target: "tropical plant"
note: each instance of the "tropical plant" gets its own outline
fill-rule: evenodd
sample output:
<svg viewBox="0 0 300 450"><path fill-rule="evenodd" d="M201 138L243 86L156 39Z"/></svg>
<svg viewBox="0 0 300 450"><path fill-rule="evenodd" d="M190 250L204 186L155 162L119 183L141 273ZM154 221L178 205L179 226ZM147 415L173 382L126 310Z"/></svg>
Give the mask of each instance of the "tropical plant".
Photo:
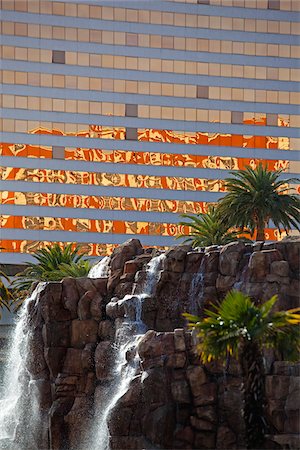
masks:
<svg viewBox="0 0 300 450"><path fill-rule="evenodd" d="M256 169L248 167L244 170L239 170L231 173L234 177L225 179L226 187L228 192L219 202L218 208L221 216L227 222L229 226L244 228L249 228L252 234L256 233L256 240L265 240L265 228L271 219L276 227L281 233L281 227L288 234L290 228L293 226L299 230L300 201L296 194L288 194L287 184L298 180L294 178L289 178L284 180L278 179L283 170L278 170L274 172L270 171L260 163Z"/></svg>
<svg viewBox="0 0 300 450"><path fill-rule="evenodd" d="M244 411L243 411L246 430L247 448L254 449L262 448L266 429L265 407L266 401L264 385L264 368L262 352L264 348L273 348L278 349L283 353L288 350L284 356L292 361L298 358L300 345L299 328L300 319L299 308L284 311L274 312L273 308L277 299L276 295L259 306L253 303L249 297L238 291L230 291L220 304L212 305L212 310L205 310L206 317L202 319L186 313L184 314L189 322L189 326L196 329L199 340L198 350L203 363L219 358L226 359L230 356L237 358L240 362L243 378Z"/></svg>
<svg viewBox="0 0 300 450"><path fill-rule="evenodd" d="M83 259L86 255L84 252L80 252L80 246L76 246L74 249L72 244L61 246L59 244L55 243L37 251L33 256L38 262L27 262L24 270L16 275L17 278L13 285L17 290L28 291L34 282L45 281L59 281L68 276L78 277L87 275L90 269L90 264L87 260Z"/></svg>
<svg viewBox="0 0 300 450"><path fill-rule="evenodd" d="M250 241L244 237L242 237L240 232L236 230L230 229L222 219L216 206L210 206L206 214L191 215L187 214L183 214L180 216L191 220L190 222L184 221L179 222L179 224L190 227L192 231L187 235L181 234L176 237L176 239L186 237L185 242L190 242L194 248L197 247L204 247L212 245L224 245L229 243L238 239L248 241Z"/></svg>
<svg viewBox="0 0 300 450"><path fill-rule="evenodd" d="M8 287L2 279L6 280L8 284L9 282L10 284L10 280L8 276L2 271L0 271L0 320L1 318L1 311L4 309L8 309L6 310L10 311L11 304L13 303L14 299L13 293Z"/></svg>

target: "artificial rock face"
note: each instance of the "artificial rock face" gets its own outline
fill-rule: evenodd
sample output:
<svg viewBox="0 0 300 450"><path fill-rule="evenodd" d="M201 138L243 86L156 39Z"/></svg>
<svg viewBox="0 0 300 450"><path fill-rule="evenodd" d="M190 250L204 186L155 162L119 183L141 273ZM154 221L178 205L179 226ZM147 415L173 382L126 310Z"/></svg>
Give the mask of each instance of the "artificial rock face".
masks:
<svg viewBox="0 0 300 450"><path fill-rule="evenodd" d="M148 330L133 350L125 356L130 362L134 351L138 351L140 362L125 394L121 396L108 422L112 449L170 448L175 449L204 449L241 448L244 444L243 438L244 426L240 412L242 407L240 370L237 363L232 360L226 374L219 364L201 365L197 356L194 337L184 327L183 311L192 311L199 314L211 303L221 300L229 289L237 288L248 294L255 300L266 299L275 294L279 296L278 308L285 309L299 305L299 262L300 240L263 245L235 243L219 248L209 248L202 252L193 251L189 246L177 246L168 251L158 273L156 286L153 293L144 298L141 317ZM138 240L130 240L116 249L111 257L110 276L99 279L66 279L59 283L48 283L29 312L31 331L27 371L31 374L26 388L35 400L43 417L39 448L58 450L77 450L80 441L88 449L89 432L94 424L94 415L101 406L105 389L114 378L115 349L114 342L125 316L131 314L131 303L143 290L146 275L145 268L152 256L148 249L144 250ZM266 389L268 397L268 419L270 423L270 448L294 448L299 430L299 403L295 400L299 394L299 366L275 360L272 354L267 356L268 373L266 379Z"/></svg>

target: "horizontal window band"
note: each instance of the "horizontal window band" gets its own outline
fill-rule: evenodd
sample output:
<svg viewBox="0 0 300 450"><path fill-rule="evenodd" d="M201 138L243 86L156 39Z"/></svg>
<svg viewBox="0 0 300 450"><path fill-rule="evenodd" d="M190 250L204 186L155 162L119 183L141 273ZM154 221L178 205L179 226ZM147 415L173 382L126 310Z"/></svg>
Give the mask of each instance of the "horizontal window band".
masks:
<svg viewBox="0 0 300 450"><path fill-rule="evenodd" d="M30 192L13 192L3 191L0 198L1 210L2 215L11 215L20 216L24 215L37 216L46 216L66 218L120 220L158 222L161 223L165 222L176 223L181 220L179 215L185 213L197 214L206 212L208 205L214 204L208 202L181 200L168 200L109 196L96 196L40 193Z"/></svg>
<svg viewBox="0 0 300 450"><path fill-rule="evenodd" d="M171 236L173 237L179 234L188 234L191 228L175 223L158 222L119 220L112 220L81 218L63 218L57 217L8 215L0 214L0 225L1 233L7 229L57 231L93 233L134 234L148 235Z"/></svg>
<svg viewBox="0 0 300 450"><path fill-rule="evenodd" d="M213 5L207 4L197 4L197 0L189 0L184 3L175 1L155 2L148 3L147 9L154 12L181 13L186 13L187 7L190 14L213 15L219 15L224 17L260 19L263 13L264 17L269 20L284 20L291 21L295 20L295 11L299 11L296 4L296 8L292 1L290 6L286 8L286 4L279 10L268 8L266 3L258 2L257 8L241 6L227 8L216 4L215 0ZM46 8L44 1L41 10L29 4L27 9L33 17L39 18L39 14L53 15L51 14L53 3L48 1ZM91 18L98 19L102 18L102 11L100 17L95 6L99 8L99 0L89 0L89 4L93 8L91 12ZM82 7L86 13L86 4L82 4L82 0L73 0L71 4L65 3L65 8L70 8L74 3L80 10L80 16L83 16ZM127 1L118 0L117 4L117 8L129 9ZM145 5L134 2L134 10L140 11L144 11ZM9 7L9 1L5 10L14 10L13 4ZM56 11L53 17L65 16ZM74 12L69 15L75 18ZM21 11L21 17L25 14ZM132 8L128 10L131 12Z"/></svg>
<svg viewBox="0 0 300 450"><path fill-rule="evenodd" d="M164 37L191 38L204 38L208 39L215 36L216 32L221 40L231 40L243 42L275 43L278 44L282 42L286 44L292 44L294 35L290 33L288 34L280 34L276 32L265 33L254 30L246 30L224 29L220 27L209 26L209 20L216 21L217 17L209 17L207 22L200 9L198 12L201 23L196 22L194 27L164 24L163 26L154 24L142 23L137 20L133 21L117 20L108 20L88 18L80 19L76 17L44 15L44 14L39 15L38 19L33 15L28 15L21 12L16 12L12 13L4 10L2 20L8 22L27 23L31 25L38 24L42 27L65 28L110 32L114 32L117 24L118 33L133 33L133 25L135 33L151 35L160 35ZM295 26L297 22L293 22L293 31L297 31ZM132 18L133 11L130 7L129 11ZM82 41L74 41L79 44Z"/></svg>
<svg viewBox="0 0 300 450"><path fill-rule="evenodd" d="M232 31L206 27L202 24L195 26L192 35L188 27L181 28L177 26L171 28L162 27L158 30L148 31L145 27L140 33L135 30L122 30L123 25L127 28L128 24L120 23L121 28L115 29L115 23L110 22L113 26L109 29L102 28L92 29L89 21L84 22L85 27L73 27L59 26L55 23L45 25L41 21L33 34L34 23L30 28L30 16L27 16L27 21L23 22L16 19L2 22L2 32L4 36L10 35L17 45L22 45L21 39L25 38L29 46L36 46L36 39L40 40L43 47L49 40L54 41L58 40L64 43L64 49L69 50L77 49L85 51L85 49L91 50L91 45L101 52L101 46L108 45L135 47L138 51L141 47L146 51L150 49L167 49L175 52L184 50L189 53L203 50L208 51L212 50L212 46L202 46L208 41L220 47L223 41L227 47L236 43L240 46L242 44L255 47L250 51L244 51L240 54L256 55L255 46L271 45L283 45L293 47L297 46L296 31L297 33L296 23L291 23L286 26L290 33L269 32L261 33L254 30L250 32L240 30ZM258 52L258 56L282 56L278 54L271 54ZM104 26L109 22L101 22ZM171 32L164 33L168 28Z"/></svg>
<svg viewBox="0 0 300 450"><path fill-rule="evenodd" d="M293 81L282 81L258 79L226 77L221 77L221 74L186 74L163 72L144 70L133 70L131 65L129 69L121 68L109 68L59 64L55 64L30 62L7 59L5 61L5 70L21 71L29 73L38 72L46 74L73 76L75 72L77 76L84 77L116 79L120 79L130 81L136 81L138 78L140 81L192 85L203 85L215 87L250 90L248 89L263 90L270 92L277 91L288 92L292 91L297 92L298 88L298 83ZM283 63L274 69L286 68ZM200 64L209 63L204 57ZM216 61L217 65L221 61ZM264 64L266 63L264 58Z"/></svg>
<svg viewBox="0 0 300 450"><path fill-rule="evenodd" d="M33 192L38 193L47 192L53 194L63 194L95 196L115 196L120 197L125 196L129 198L141 198L163 200L171 200L190 201L199 202L197 201L213 202L217 201L225 194L221 192L200 191L168 190L144 187L140 188L119 186L101 186L77 184L67 184L42 182L22 181L12 180L2 181L0 177L0 191L8 191Z"/></svg>
<svg viewBox="0 0 300 450"><path fill-rule="evenodd" d="M2 94L24 96L24 88L26 85L26 91L30 96L40 98L53 98L62 99L70 103L75 100L88 101L92 101L96 98L103 102L114 103L134 104L138 105L159 106L175 107L179 104L184 107L208 110L239 111L244 112L246 109L255 113L263 112L274 114L296 114L300 111L298 105L294 104L255 102L255 93L253 90L253 101L240 101L231 99L231 95L227 96L227 100L223 98L219 100L207 98L196 98L197 85L173 85L169 83L148 83L136 81L139 90L139 83L149 85L149 94L139 92L133 93L126 93L126 80L103 79L83 78L87 81L86 88L71 89L65 86L65 79L74 77L56 76L64 82L60 87L49 87L34 86L30 84L30 75L38 78L43 75L52 79L52 75L45 74L28 74L24 72L3 71L3 77ZM113 85L124 81L125 90L121 91L104 91L100 89L102 81L111 83ZM99 82L99 90L89 89L89 85L95 82ZM163 94L151 93L151 86L156 91L157 84ZM283 93L293 97L296 101L298 94L297 92ZM26 83L19 83L20 74L24 75ZM177 87L181 92L181 96L172 95ZM16 78L17 84L7 84L8 77L10 82ZM223 95L220 87L220 97ZM172 93L168 88L173 88ZM208 92L213 91L209 87Z"/></svg>
<svg viewBox="0 0 300 450"><path fill-rule="evenodd" d="M174 237L154 235L137 235L107 233L91 232L83 233L68 231L63 231L53 230L49 231L41 230L28 230L6 229L1 229L1 238L4 240L13 240L17 235L20 240L60 241L71 242L75 242L79 244L88 242L98 244L110 243L111 244L121 244L131 238L139 238L143 245L154 246L170 246L178 243ZM0 242L1 248L4 245Z"/></svg>
<svg viewBox="0 0 300 450"><path fill-rule="evenodd" d="M56 183L76 185L86 185L108 187L149 188L163 190L196 191L221 192L226 192L225 181L218 178L211 179L181 176L182 177L138 174L94 172L62 170L7 167L0 167L0 173L2 186L5 181L44 183Z"/></svg>
<svg viewBox="0 0 300 450"><path fill-rule="evenodd" d="M81 245L82 250L86 250L90 256L105 256L111 253L117 245L122 243L129 238L129 235L116 235L112 238L111 234L96 233L96 243L91 240L87 242L87 235L74 232L64 234L59 232L52 231L46 232L28 230L28 232L22 230L17 233L21 234L20 239L16 240L9 236L11 233L3 235L0 244L3 249L0 252L0 261L4 262L3 256L9 253L19 253L34 254L38 249L45 248L46 245L50 245L58 241L61 245L76 241ZM166 249L171 245L177 244L180 242L167 236L160 238L160 236L146 236L132 235L141 241L144 246L152 246L156 248ZM280 235L276 229L266 229L266 240L276 241L285 236L285 232ZM15 230L11 230L14 234Z"/></svg>
<svg viewBox="0 0 300 450"><path fill-rule="evenodd" d="M99 164L99 172L103 164L124 164L145 165L171 167L178 167L184 169L198 168L196 169L230 170L243 169L248 166L256 167L260 162L270 170L276 170L280 169L289 172L293 172L293 163L290 164L289 160L268 160L253 158L237 158L221 156L182 154L128 151L124 150L109 150L99 149L58 147L62 150L62 154L59 158L59 165L62 160L67 161L77 161L81 168L86 167L88 171L92 161L95 170L94 163ZM2 165L10 165L16 157L21 158L20 165L30 167L33 162L29 158L34 158L34 164L40 167L48 163L42 160L52 159L56 158L54 151L56 147L49 146L21 144L3 143L0 146L0 154L3 158Z"/></svg>
<svg viewBox="0 0 300 450"><path fill-rule="evenodd" d="M84 137L135 141L133 140L162 142L167 141L177 144L181 142L199 144L220 145L215 139L223 136L229 146L247 147L250 143L252 138L257 137L257 148L269 148L269 143L273 149L280 148L289 150L290 139L298 138L297 129L286 127L264 126L237 124L211 123L205 122L158 119L145 119L133 117L115 117L92 114L81 115L72 113L31 111L27 110L26 117L24 121L24 110L16 109L2 108L3 117L1 131L9 132L13 131L34 134L49 134L79 136ZM135 131L133 138L127 135L128 130ZM233 137L233 143L230 142Z"/></svg>
<svg viewBox="0 0 300 450"><path fill-rule="evenodd" d="M127 117L136 117L138 119L178 120L186 122L211 123L234 125L267 126L275 127L296 128L300 126L300 115L296 114L272 114L263 112L224 110L186 107L167 105L168 104L157 105L126 103L100 102L85 100L71 100L51 97L29 96L9 94L1 94L3 108L63 113L80 114L80 118L97 114L98 118L109 116L114 118ZM196 91L204 90L208 92L207 88L198 86Z"/></svg>
<svg viewBox="0 0 300 450"><path fill-rule="evenodd" d="M298 161L300 153L300 143L292 141L292 151L273 149L271 153L269 149L248 147L233 147L229 145L196 145L192 142L191 144L179 143L174 144L168 141L162 142L133 141L108 139L98 138L97 145L101 145L102 148L108 150L128 150L142 152L153 152L162 153L167 152L175 154L184 154L188 151L190 155L217 156L221 155L227 157L240 157L241 153L246 157L268 160L271 160L275 158L285 160L288 155L290 161ZM92 149L95 145L94 138L77 136L73 137L60 134L59 135L49 134L30 134L20 133L19 130L15 132L6 132L0 133L3 142L13 142L14 144L27 145L49 146L80 147L86 148L89 145Z"/></svg>

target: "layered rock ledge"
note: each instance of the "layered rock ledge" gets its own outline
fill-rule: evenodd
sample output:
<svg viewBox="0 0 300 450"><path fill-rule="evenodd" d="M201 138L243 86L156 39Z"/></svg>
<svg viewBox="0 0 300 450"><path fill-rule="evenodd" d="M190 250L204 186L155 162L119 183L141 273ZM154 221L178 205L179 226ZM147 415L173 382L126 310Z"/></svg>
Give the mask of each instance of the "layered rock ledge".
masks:
<svg viewBox="0 0 300 450"><path fill-rule="evenodd" d="M241 415L242 401L240 387L242 382L237 362L231 361L227 371L219 364L201 365L196 352L196 342L190 331L186 330L182 312L192 310L199 315L212 302L220 301L230 289L235 288L247 293L256 301L267 299L276 293L279 298L277 308L284 309L299 306L299 278L300 241L285 241L270 244L256 243L252 245L236 242L220 248L215 246L194 252L188 245L177 246L166 252L154 294L145 298L142 309L142 319L148 330L139 343L140 366L127 391L118 402L109 422L112 449L166 449L228 449L243 448L243 421ZM130 313L130 298L143 292L146 265L159 251L143 248L138 240L133 239L119 246L111 257L109 277L95 279L64 279L61 283L47 283L34 303L29 304L30 333L28 357L26 361L28 373L24 395L30 394L31 408L34 403L41 413L42 420L36 433L36 441L41 449L78 450L78 442L83 442L92 426L95 409L101 407L102 390L113 377L114 345L115 333L124 317ZM299 448L299 365L278 360L278 355L265 354L267 367L266 388L268 398L269 448Z"/></svg>

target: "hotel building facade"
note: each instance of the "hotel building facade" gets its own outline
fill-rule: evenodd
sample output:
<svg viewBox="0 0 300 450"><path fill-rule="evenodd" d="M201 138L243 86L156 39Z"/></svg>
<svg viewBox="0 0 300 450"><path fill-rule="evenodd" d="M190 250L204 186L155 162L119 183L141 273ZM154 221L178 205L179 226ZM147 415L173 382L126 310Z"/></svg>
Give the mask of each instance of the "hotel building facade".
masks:
<svg viewBox="0 0 300 450"><path fill-rule="evenodd" d="M168 246L174 244L174 236L188 231L178 224L182 213L200 213L224 195L224 180L231 170L255 167L261 160L270 170L283 169L290 176L299 174L299 65L299 16L297 12L300 3L296 0L103 1L2 0L2 60L1 69L2 83L0 235L1 263L17 264L30 259L29 255L50 242L81 242L91 256L103 256L130 237L138 237L145 246ZM268 240L279 239L278 233L270 224Z"/></svg>

